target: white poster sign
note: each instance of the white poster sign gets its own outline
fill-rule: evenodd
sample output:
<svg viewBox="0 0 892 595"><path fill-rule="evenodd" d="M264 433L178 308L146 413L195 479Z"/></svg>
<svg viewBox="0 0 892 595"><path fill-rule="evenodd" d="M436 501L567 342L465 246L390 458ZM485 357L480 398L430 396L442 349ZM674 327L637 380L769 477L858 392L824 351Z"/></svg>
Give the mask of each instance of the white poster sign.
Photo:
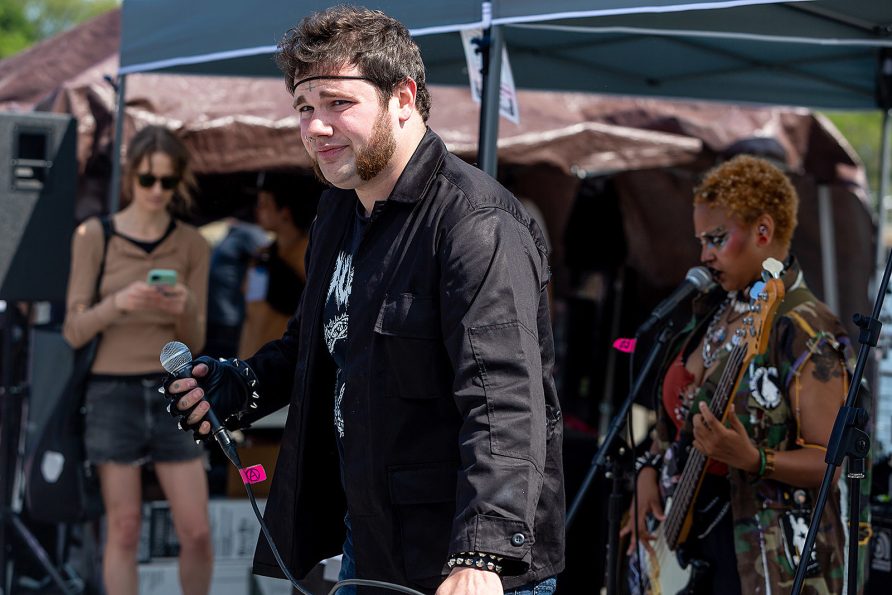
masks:
<svg viewBox="0 0 892 595"><path fill-rule="evenodd" d="M462 40L466 58L472 97L475 102L481 103L483 83L481 72L482 64L482 55L477 51L479 46L471 40L484 37L481 28L461 30ZM499 113L504 117L515 124L519 124L519 108L515 86L506 48L502 47L502 58Z"/></svg>

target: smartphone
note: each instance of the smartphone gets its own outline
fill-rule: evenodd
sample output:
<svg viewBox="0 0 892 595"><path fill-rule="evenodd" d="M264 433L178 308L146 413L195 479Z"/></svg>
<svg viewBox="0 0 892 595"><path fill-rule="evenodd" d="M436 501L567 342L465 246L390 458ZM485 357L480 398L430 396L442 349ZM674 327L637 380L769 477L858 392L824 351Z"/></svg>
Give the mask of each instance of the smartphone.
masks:
<svg viewBox="0 0 892 595"><path fill-rule="evenodd" d="M147 276L147 284L154 286L172 286L176 284L177 280L177 273L175 270L167 269L151 269Z"/></svg>

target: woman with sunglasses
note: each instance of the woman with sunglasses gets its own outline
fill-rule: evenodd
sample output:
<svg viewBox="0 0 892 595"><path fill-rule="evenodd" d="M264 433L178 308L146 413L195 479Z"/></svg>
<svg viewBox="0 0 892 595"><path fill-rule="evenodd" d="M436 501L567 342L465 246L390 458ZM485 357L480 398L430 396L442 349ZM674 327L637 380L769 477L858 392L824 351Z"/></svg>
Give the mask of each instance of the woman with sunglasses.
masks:
<svg viewBox="0 0 892 595"><path fill-rule="evenodd" d="M213 558L208 521L207 498L208 490L202 448L173 424L157 391L163 374L158 355L168 341L179 340L198 353L204 344L209 256L208 244L194 227L177 220L172 214L185 205L194 182L185 146L167 129L151 125L139 131L128 145L122 191L127 205L108 219L110 235L106 245L103 221L93 218L80 225L74 233L64 335L74 348L100 337L86 393L86 445L88 458L98 469L107 521L107 533L103 556L103 579L108 595L136 594L138 590L137 555L141 523L141 467L150 462L170 505L180 548L180 578L183 595L206 595L209 589Z"/></svg>
<svg viewBox="0 0 892 595"><path fill-rule="evenodd" d="M644 545L635 552L641 557L644 577L658 581L666 593L666 580L677 557L662 555L667 523L663 524L655 542L647 518L665 521L665 500L697 486L693 480L702 477L690 514L692 526L677 553L688 563L698 592L726 595L783 592L791 585L825 469L824 456L836 414L843 402L849 385L850 341L836 316L808 288L789 246L797 223L798 195L784 173L764 159L740 155L710 170L694 193L694 226L702 263L709 268L718 287L694 304L695 318L671 343L656 398L658 422L651 450L637 460L637 511L633 505L624 533L631 536L630 554L638 536ZM841 521L841 490L834 488L818 528L814 552L810 558L803 593L839 594L843 591L846 543L849 538ZM781 266L785 293L768 334L767 350L754 356L736 387L735 349L751 315L749 291L762 276L763 262L771 257ZM728 395L731 405L725 424L712 413L708 405L717 393ZM695 476L681 475L687 462L697 451L709 458L702 473ZM633 571L629 586L637 593L639 580ZM726 367L731 383L721 382Z"/></svg>

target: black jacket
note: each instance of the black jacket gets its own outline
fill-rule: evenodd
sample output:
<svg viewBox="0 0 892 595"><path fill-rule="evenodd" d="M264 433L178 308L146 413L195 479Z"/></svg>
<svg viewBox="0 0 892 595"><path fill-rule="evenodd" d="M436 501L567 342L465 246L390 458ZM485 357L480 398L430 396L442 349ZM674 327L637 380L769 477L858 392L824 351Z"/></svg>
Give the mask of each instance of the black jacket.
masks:
<svg viewBox="0 0 892 595"><path fill-rule="evenodd" d="M552 373L554 354L546 293L549 272L543 235L516 199L494 180L448 153L439 137L428 130L380 213L370 224L354 259L353 288L349 303L348 376L341 409L345 425L343 491L333 423L334 365L322 341L321 318L334 260L356 206L356 192L333 189L323 193L307 253L307 284L299 310L282 339L266 345L248 362L260 379L261 405L258 416L292 403L265 516L284 560L297 576L306 574L319 560L342 551L344 511L349 507L358 578L389 580L431 593L449 571L445 565L449 552L482 551L505 556L504 585L510 587L554 575L564 567L564 497L561 461L562 424ZM262 537L255 556L255 573L282 576Z"/></svg>

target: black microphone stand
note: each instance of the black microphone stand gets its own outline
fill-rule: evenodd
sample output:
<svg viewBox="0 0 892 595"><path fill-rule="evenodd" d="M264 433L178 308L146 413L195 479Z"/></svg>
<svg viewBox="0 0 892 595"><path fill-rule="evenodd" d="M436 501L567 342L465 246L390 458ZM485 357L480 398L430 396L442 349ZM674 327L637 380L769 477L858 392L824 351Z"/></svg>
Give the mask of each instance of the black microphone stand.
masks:
<svg viewBox="0 0 892 595"><path fill-rule="evenodd" d="M865 459L870 449L870 438L864 429L867 424L868 415L865 409L855 406L865 367L871 347L876 347L882 328L880 315L892 268L892 253L889 254L871 317L858 314L854 315L854 322L861 330L859 334L860 347L845 404L839 411L829 440L825 461L827 465L810 523L808 534L797 567L791 595L798 595L801 591L807 567L807 561L810 557L836 469L848 456L847 475L849 482L849 527L848 532L849 546L847 560L847 593L857 593L858 544L860 509L860 481L865 475Z"/></svg>
<svg viewBox="0 0 892 595"><path fill-rule="evenodd" d="M622 468L622 460L626 454L626 445L618 437L625 424L628 413L657 359L672 335L673 325L671 321L664 325L650 349L643 365L623 404L612 421L604 440L592 459L589 470L567 514L566 528L569 529L592 482L602 464L610 456L614 462L606 477L612 479L612 489L609 501L608 512L607 591L608 595L614 595L620 592L618 583L619 545L620 524L623 512L622 482L625 472Z"/></svg>

